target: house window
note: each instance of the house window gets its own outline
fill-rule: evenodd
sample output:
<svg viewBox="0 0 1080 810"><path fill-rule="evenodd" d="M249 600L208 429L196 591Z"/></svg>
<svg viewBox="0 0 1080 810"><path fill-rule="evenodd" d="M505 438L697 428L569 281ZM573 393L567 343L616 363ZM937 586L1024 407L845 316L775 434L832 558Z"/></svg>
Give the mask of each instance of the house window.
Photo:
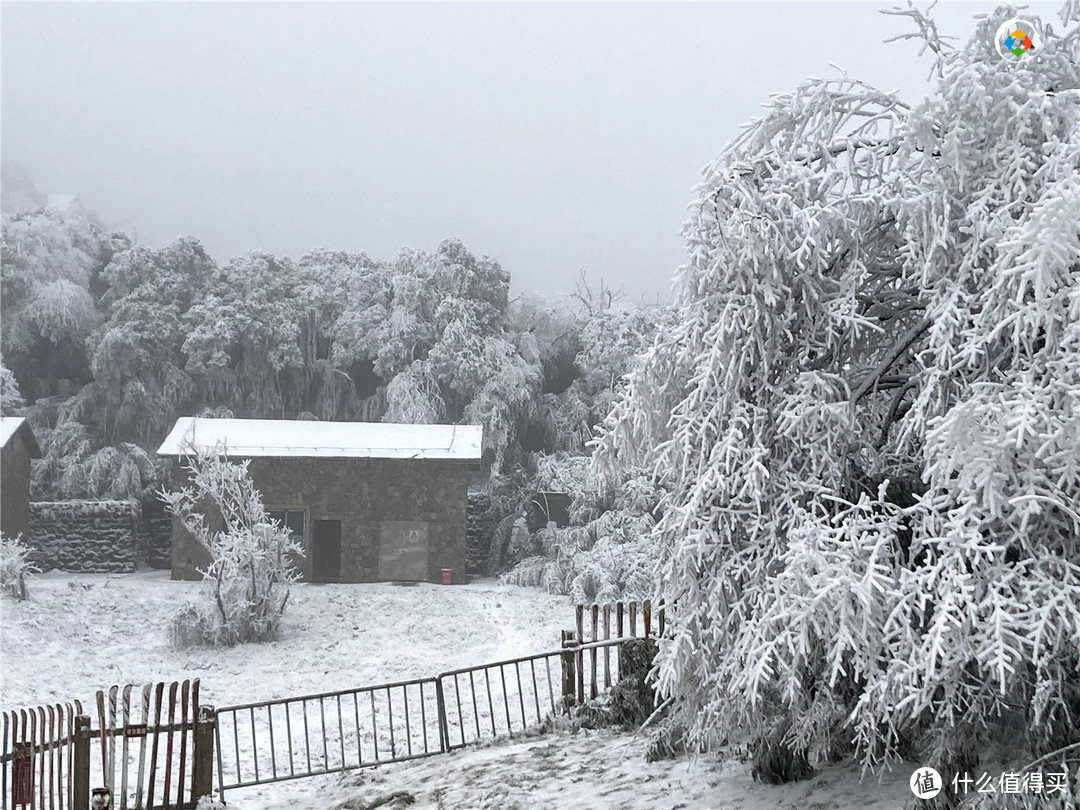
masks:
<svg viewBox="0 0 1080 810"><path fill-rule="evenodd" d="M306 511L302 509L279 509L277 510L268 510L268 516L289 531L291 540L295 545L303 546Z"/></svg>

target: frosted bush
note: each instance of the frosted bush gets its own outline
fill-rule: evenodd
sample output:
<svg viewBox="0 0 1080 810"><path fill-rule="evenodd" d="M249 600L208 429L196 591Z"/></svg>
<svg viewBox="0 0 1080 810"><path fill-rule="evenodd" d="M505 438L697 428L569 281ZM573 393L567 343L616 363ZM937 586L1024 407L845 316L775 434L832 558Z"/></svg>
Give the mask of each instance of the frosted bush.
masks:
<svg viewBox="0 0 1080 810"><path fill-rule="evenodd" d="M28 595L26 580L27 575L39 570L29 562L30 550L21 542L21 535L10 539L0 534L0 591L16 600L25 600Z"/></svg>
<svg viewBox="0 0 1080 810"><path fill-rule="evenodd" d="M571 492L571 520L582 525L542 529L531 537L531 551L503 578L504 582L526 586L539 586L551 593L567 594L580 603L603 603L626 599L644 599L654 595L655 585L656 543L653 537L654 522L651 511L655 508L658 496L655 486L643 475L625 475L617 494L607 499L588 484L589 460L583 457L566 457L564 464L558 466L549 459L540 461L538 479L543 486Z"/></svg>
<svg viewBox="0 0 1080 810"><path fill-rule="evenodd" d="M237 463L227 460L224 446L211 451L192 452L185 464L192 485L162 495L184 526L210 554L213 561L203 572L205 590L202 601L181 607L169 628L172 642L179 645L209 644L217 646L276 639L293 582L298 579L292 557L303 553L290 539L288 531L269 518L248 472L248 462Z"/></svg>

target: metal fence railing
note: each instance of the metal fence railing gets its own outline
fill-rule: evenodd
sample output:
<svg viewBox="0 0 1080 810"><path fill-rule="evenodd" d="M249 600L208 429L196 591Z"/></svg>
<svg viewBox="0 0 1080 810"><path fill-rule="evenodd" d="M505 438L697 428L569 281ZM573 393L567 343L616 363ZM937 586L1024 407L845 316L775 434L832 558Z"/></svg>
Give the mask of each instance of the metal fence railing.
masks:
<svg viewBox="0 0 1080 810"><path fill-rule="evenodd" d="M469 744L516 734L538 725L557 711L556 694L561 700L562 688L557 679L561 674L560 661L563 653L559 651L525 657L447 672L438 676L446 701L447 749L459 748Z"/></svg>
<svg viewBox="0 0 1080 810"><path fill-rule="evenodd" d="M216 738L220 790L231 789L341 771L439 753L444 750L439 721L436 678L417 680L218 708Z"/></svg>
<svg viewBox="0 0 1080 810"><path fill-rule="evenodd" d="M637 603L576 607L576 629L564 631L562 649L444 672L434 677L218 708L200 704L198 681L118 686L97 693L97 728L79 702L0 712L0 810L86 809L91 793L108 795L116 810L190 809L216 785L221 798L229 790L441 754L472 744L510 737L535 729L559 711L605 692L621 678L622 645L637 637ZM652 635L650 602L640 603L645 639ZM665 625L662 601L658 616L661 635ZM624 635L624 619L628 619L629 635Z"/></svg>
<svg viewBox="0 0 1080 810"><path fill-rule="evenodd" d="M215 738L219 794L235 789L435 755L480 742L518 735L537 727L567 704L577 702L578 673L586 660L602 656L613 664L617 679L620 646L633 639L627 637L582 644L570 638L563 649L445 672L429 678L217 708ZM609 687L610 681L589 691L594 694Z"/></svg>

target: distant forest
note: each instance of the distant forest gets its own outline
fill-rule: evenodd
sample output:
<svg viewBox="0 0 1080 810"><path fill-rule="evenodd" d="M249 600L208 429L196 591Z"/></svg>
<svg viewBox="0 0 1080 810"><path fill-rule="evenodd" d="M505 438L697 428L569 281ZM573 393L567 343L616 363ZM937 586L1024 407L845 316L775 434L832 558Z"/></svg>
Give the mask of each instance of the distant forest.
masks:
<svg viewBox="0 0 1080 810"><path fill-rule="evenodd" d="M105 228L73 199L46 201L23 194L22 209L3 214L1 308L4 413L28 416L45 455L33 464L33 499L150 498L164 484L153 452L177 417L197 414L241 417L480 424L485 427L484 454L490 490L504 493L508 511L543 483L535 478L556 459L584 456L595 426L607 415L635 356L645 350L663 314L658 307L622 305L608 288L590 289L583 279L576 294L559 299L529 294L510 300L510 274L493 258L473 256L459 240L445 240L433 253L404 248L393 261L376 261L361 253L318 249L295 260L254 251L219 265L192 236L153 250Z"/></svg>

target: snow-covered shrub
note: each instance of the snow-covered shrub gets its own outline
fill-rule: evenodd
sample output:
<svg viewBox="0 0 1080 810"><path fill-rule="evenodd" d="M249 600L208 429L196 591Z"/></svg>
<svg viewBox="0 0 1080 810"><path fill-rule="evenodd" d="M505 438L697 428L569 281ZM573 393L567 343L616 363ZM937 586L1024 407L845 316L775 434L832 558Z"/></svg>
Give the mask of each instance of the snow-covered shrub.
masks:
<svg viewBox="0 0 1080 810"><path fill-rule="evenodd" d="M579 603L603 603L626 599L642 599L652 597L655 587L656 546L652 539L653 520L647 515L632 515L622 512L608 512L584 526L542 529L534 536L540 545L539 553L525 558L501 578L503 582L525 586L539 586L551 593L568 594Z"/></svg>
<svg viewBox="0 0 1080 810"><path fill-rule="evenodd" d="M29 560L30 550L22 543L21 536L10 538L0 535L0 592L19 600L27 599L28 593L26 581L27 575L39 570Z"/></svg>
<svg viewBox="0 0 1080 810"><path fill-rule="evenodd" d="M169 631L174 643L224 645L276 639L293 583L299 578L292 559L303 551L291 541L288 530L269 518L248 471L248 462L229 462L223 445L215 450L192 451L184 463L191 485L161 494L187 530L209 552L213 562L203 571L205 592L203 601L181 607Z"/></svg>
<svg viewBox="0 0 1080 810"><path fill-rule="evenodd" d="M538 465L537 481L542 488L571 493L570 518L575 525L540 529L531 539L531 554L521 557L515 567L502 578L504 582L526 586L540 586L552 593L567 594L581 603L603 603L625 599L644 599L655 595L657 547L652 533L655 521L652 515L658 500L658 491L646 475L625 475L617 492L606 498L590 480L589 458L560 455L555 458L542 458Z"/></svg>
<svg viewBox="0 0 1080 810"><path fill-rule="evenodd" d="M813 82L771 99L765 112L709 166L685 233L687 261L675 278L679 324L662 331L607 422L598 456L611 472L646 463L666 490L656 536L672 634L660 642L655 681L691 746L760 740L813 760L846 740L871 766L900 755L909 742L940 772L960 772L989 735L1019 714L1024 733L1011 738L1037 755L1080 738L1080 189L1080 3L1065 4L1062 31L1045 30L1039 59L1005 65L992 45L996 28L1015 13L1003 8L981 21L967 46L953 50L920 12L908 8L940 69L937 89L917 108L847 77Z"/></svg>
<svg viewBox="0 0 1080 810"><path fill-rule="evenodd" d="M619 679L608 693L571 710L571 728L595 728L615 726L630 730L639 728L656 713L660 714L655 704L655 692L648 678L657 650L656 640L639 638L624 643L619 650Z"/></svg>

